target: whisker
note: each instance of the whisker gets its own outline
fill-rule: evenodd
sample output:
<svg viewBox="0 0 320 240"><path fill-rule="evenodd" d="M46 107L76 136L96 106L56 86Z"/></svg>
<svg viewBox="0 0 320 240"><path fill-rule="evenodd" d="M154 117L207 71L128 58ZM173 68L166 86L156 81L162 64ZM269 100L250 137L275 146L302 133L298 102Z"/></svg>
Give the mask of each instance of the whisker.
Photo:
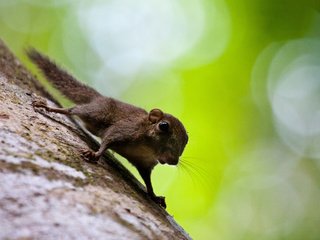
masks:
<svg viewBox="0 0 320 240"><path fill-rule="evenodd" d="M195 186L196 188L196 182L194 178L194 174L193 176L191 172L189 168L188 170L188 167L182 163L179 163L180 168L179 166L178 168L179 170L181 169L185 174L186 172L186 174L191 181L194 188Z"/></svg>
<svg viewBox="0 0 320 240"><path fill-rule="evenodd" d="M190 178L195 186L199 186L199 183L207 189L211 189L210 184L211 175L207 170L200 166L196 163L189 160L186 160L185 158L181 158L179 162L179 165L183 171L187 173Z"/></svg>
<svg viewBox="0 0 320 240"><path fill-rule="evenodd" d="M190 160L182 159L181 158L181 162L184 162L182 163L189 166L201 175L206 176L204 177L210 178L211 176L211 174L203 167L194 162L188 161Z"/></svg>

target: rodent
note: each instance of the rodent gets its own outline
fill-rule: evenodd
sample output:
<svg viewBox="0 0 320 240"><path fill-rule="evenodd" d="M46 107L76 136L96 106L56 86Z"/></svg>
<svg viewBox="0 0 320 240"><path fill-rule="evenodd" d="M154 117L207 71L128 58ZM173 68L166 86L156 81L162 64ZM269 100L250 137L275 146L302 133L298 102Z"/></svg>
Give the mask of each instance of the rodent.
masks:
<svg viewBox="0 0 320 240"><path fill-rule="evenodd" d="M97 161L106 149L110 149L124 157L136 167L145 183L148 195L158 204L163 207L166 208L165 198L161 196L156 196L153 190L151 179L151 173L154 167L159 163L173 165L177 165L188 141L188 136L184 125L175 117L158 109L152 109L149 113L141 108L120 101L110 97L105 97L92 88L78 81L46 56L32 48L27 50L26 52L31 61L36 64L41 71L52 84L57 89L65 96L76 104L73 108L56 108L50 107L43 101L36 100L32 103L34 107L43 108L47 111L70 115L77 115L84 123L86 128L93 134L101 138L101 144L97 153L90 149L83 152L84 156L92 161Z"/></svg>

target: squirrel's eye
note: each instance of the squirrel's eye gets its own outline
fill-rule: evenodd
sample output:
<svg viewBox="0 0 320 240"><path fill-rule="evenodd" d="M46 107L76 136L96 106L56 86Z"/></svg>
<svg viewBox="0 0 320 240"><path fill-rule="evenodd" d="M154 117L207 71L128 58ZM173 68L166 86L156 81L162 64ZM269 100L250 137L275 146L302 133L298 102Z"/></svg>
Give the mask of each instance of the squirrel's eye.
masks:
<svg viewBox="0 0 320 240"><path fill-rule="evenodd" d="M168 132L169 130L169 123L164 121L161 121L158 126L159 126L159 129L164 132Z"/></svg>

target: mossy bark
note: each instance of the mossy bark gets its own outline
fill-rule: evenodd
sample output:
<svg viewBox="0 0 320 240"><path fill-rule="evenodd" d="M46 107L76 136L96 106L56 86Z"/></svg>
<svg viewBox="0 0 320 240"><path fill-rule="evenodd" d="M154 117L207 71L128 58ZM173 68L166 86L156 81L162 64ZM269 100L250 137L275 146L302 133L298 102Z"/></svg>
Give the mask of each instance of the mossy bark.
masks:
<svg viewBox="0 0 320 240"><path fill-rule="evenodd" d="M152 202L146 194L143 186L114 158L110 154L106 154L97 164L91 164L84 161L79 150L90 147L95 149L99 146L89 135L84 132L74 120L62 115L35 111L31 105L32 99L36 96L44 97L53 105L60 105L21 64L0 40L0 192L0 239L189 239L188 235L173 219L166 211Z"/></svg>

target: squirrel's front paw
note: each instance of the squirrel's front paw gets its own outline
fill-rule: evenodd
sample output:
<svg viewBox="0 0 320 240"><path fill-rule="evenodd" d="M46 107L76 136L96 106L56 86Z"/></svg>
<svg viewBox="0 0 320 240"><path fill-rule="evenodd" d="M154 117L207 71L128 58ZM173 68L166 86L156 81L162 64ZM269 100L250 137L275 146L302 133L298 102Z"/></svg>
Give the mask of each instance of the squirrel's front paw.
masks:
<svg viewBox="0 0 320 240"><path fill-rule="evenodd" d="M161 196L155 196L151 198L159 205L164 208L166 208L165 197Z"/></svg>
<svg viewBox="0 0 320 240"><path fill-rule="evenodd" d="M99 159L99 158L94 151L93 151L89 149L81 149L81 153L83 157L84 157L86 161L96 163Z"/></svg>

